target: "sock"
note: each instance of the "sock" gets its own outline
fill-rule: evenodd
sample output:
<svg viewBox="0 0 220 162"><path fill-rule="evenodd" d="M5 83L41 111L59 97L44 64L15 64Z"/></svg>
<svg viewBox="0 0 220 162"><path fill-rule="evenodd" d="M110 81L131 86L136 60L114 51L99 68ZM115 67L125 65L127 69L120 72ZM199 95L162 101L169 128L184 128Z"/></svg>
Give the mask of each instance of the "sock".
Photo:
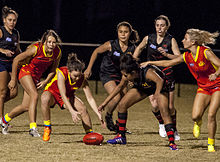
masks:
<svg viewBox="0 0 220 162"><path fill-rule="evenodd" d="M126 131L126 127L127 117L128 113L127 112L125 113L119 113L118 111L118 115L119 129L119 133L123 138L127 137L125 135Z"/></svg>
<svg viewBox="0 0 220 162"><path fill-rule="evenodd" d="M2 120L4 124L8 124L12 119L8 116L8 112L2 119Z"/></svg>
<svg viewBox="0 0 220 162"><path fill-rule="evenodd" d="M171 124L167 124L165 125L165 129L167 133L168 139L170 143L171 144L175 144L174 141L174 130L172 122Z"/></svg>
<svg viewBox="0 0 220 162"><path fill-rule="evenodd" d="M31 124L30 122L30 129L37 128L37 126L36 122L32 122Z"/></svg>
<svg viewBox="0 0 220 162"><path fill-rule="evenodd" d="M50 127L51 129L51 121L49 120L45 121L44 122L44 126L46 127Z"/></svg>
<svg viewBox="0 0 220 162"><path fill-rule="evenodd" d="M152 111L155 116L159 122L159 124L164 124L164 122L160 113L160 111L156 112L154 112Z"/></svg>
<svg viewBox="0 0 220 162"><path fill-rule="evenodd" d="M174 133L177 129L176 128L176 111L175 109L175 114L173 115L171 115L172 123L173 123Z"/></svg>
<svg viewBox="0 0 220 162"><path fill-rule="evenodd" d="M92 129L88 129L87 131L86 129L86 134L91 133L93 133L93 130Z"/></svg>
<svg viewBox="0 0 220 162"><path fill-rule="evenodd" d="M215 143L215 139L208 138L208 145L214 145Z"/></svg>

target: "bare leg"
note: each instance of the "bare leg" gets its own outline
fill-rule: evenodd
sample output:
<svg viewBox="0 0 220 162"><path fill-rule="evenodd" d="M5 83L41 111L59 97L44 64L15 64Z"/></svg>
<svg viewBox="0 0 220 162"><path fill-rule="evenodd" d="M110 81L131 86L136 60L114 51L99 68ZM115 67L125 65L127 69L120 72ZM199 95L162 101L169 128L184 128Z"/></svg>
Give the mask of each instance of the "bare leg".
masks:
<svg viewBox="0 0 220 162"><path fill-rule="evenodd" d="M192 110L192 120L196 122L197 122L202 119L202 117L210 101L211 97L208 95L201 93L197 93L195 98L194 101L193 107Z"/></svg>
<svg viewBox="0 0 220 162"><path fill-rule="evenodd" d="M0 87L0 116L1 118L4 114L4 103L6 99L6 95L8 90L8 86L7 86L9 79L9 75L7 71L3 71L1 72L0 73L0 84L1 82Z"/></svg>
<svg viewBox="0 0 220 162"><path fill-rule="evenodd" d="M220 91L216 91L218 92L213 93L211 97L211 101L209 106L208 117L208 137L212 139L216 138L215 137L217 123L216 120L216 115L220 105Z"/></svg>
<svg viewBox="0 0 220 162"><path fill-rule="evenodd" d="M24 77L20 79L20 82L26 93L30 96L29 105L29 117L30 123L35 122L36 122L36 119L37 111L36 111L38 99L38 93L35 85L31 76L29 75L28 75L24 76Z"/></svg>
<svg viewBox="0 0 220 162"><path fill-rule="evenodd" d="M46 121L50 120L51 116L50 118L50 106L54 105L55 101L53 96L49 91L45 91L41 96L41 106L43 118L44 121Z"/></svg>
<svg viewBox="0 0 220 162"><path fill-rule="evenodd" d="M112 114L114 111L121 98L123 95L124 94L120 94L116 95L108 104L107 107L107 112L110 114ZM117 85L116 85L115 81L111 81L107 82L104 86L104 87L109 95L110 94L111 94L113 90L114 90ZM126 91L125 89L124 91Z"/></svg>
<svg viewBox="0 0 220 162"><path fill-rule="evenodd" d="M17 116L18 116L25 112L29 110L29 102L30 98L28 94L24 91L24 94L22 104L17 106L10 111L12 112L9 112L8 116L13 119L14 118Z"/></svg>

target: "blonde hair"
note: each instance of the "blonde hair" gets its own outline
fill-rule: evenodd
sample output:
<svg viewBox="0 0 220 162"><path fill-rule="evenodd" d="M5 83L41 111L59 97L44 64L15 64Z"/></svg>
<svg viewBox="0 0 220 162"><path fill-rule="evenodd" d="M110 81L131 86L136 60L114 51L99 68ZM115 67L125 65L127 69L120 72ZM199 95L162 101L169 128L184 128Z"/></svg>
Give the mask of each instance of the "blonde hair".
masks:
<svg viewBox="0 0 220 162"><path fill-rule="evenodd" d="M216 38L219 36L219 32L218 31L213 33L211 33L207 31L203 30L195 29L191 28L193 29L188 29L186 32L186 34L188 34L191 40L195 41L196 46L197 45L201 45L199 46L209 44L215 44L216 42Z"/></svg>

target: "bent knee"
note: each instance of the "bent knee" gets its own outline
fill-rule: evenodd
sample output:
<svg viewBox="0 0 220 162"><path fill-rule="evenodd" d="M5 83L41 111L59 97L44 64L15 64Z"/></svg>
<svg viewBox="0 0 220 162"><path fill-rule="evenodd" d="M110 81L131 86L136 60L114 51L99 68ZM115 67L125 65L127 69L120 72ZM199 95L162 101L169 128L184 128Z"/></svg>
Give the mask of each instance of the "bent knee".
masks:
<svg viewBox="0 0 220 162"><path fill-rule="evenodd" d="M208 121L215 121L216 119L216 114L214 113L208 113Z"/></svg>
<svg viewBox="0 0 220 162"><path fill-rule="evenodd" d="M197 121L202 118L201 117L200 115L192 115L192 119L193 121Z"/></svg>
<svg viewBox="0 0 220 162"><path fill-rule="evenodd" d="M127 111L127 107L128 108L126 103L124 102L119 102L119 105L118 103L117 108L119 112L123 112Z"/></svg>
<svg viewBox="0 0 220 162"><path fill-rule="evenodd" d="M7 93L7 88L3 88L1 89L0 90L0 96L1 98L5 98Z"/></svg>
<svg viewBox="0 0 220 162"><path fill-rule="evenodd" d="M38 100L39 95L38 92L32 92L30 95L32 99L37 100Z"/></svg>
<svg viewBox="0 0 220 162"><path fill-rule="evenodd" d="M79 107L78 106L77 110L82 116L85 115L89 114L88 113L86 108L85 105L83 105Z"/></svg>

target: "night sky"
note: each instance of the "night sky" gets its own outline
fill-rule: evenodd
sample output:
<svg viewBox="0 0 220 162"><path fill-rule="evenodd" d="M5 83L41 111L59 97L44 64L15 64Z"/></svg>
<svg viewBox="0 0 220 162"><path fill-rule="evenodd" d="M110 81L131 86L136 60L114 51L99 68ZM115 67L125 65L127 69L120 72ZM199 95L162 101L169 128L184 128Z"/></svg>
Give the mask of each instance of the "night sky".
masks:
<svg viewBox="0 0 220 162"><path fill-rule="evenodd" d="M171 22L169 33L175 37L180 47L182 47L181 39L183 39L185 32L188 28L196 28L210 31L211 32L220 31L220 1L204 0L83 0L79 1L75 0L0 0L0 8L6 5L18 12L19 16L16 28L20 31L21 40L28 40L26 41L38 40L47 29L54 29L60 36L63 42L84 43L103 43L106 41L116 38L116 27L119 22L124 21L130 22L134 29L138 31L141 39L150 33L154 32L154 19L161 14L168 16ZM63 53L64 57L69 52L77 52L84 61L88 64L89 57L94 49L95 48L62 47L65 48ZM209 46L215 49L220 49L220 39L219 37L215 46Z"/></svg>

